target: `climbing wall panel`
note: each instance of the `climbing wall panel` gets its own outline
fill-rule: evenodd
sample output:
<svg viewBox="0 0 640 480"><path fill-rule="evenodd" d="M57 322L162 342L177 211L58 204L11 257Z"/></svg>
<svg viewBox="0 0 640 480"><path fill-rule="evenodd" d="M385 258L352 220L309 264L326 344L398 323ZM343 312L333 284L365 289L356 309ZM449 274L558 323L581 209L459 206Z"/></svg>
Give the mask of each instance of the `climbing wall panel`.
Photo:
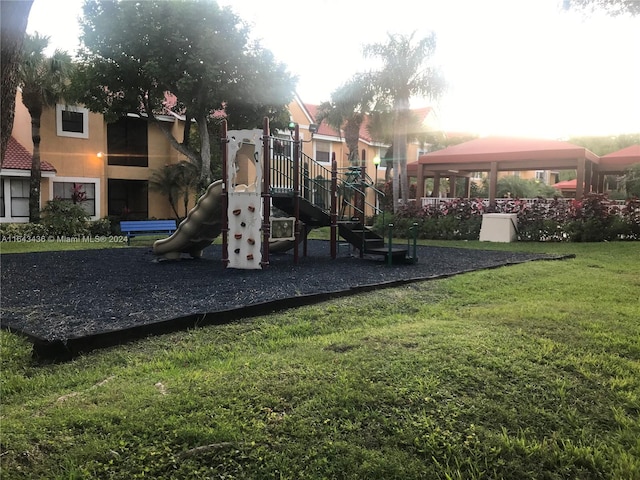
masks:
<svg viewBox="0 0 640 480"><path fill-rule="evenodd" d="M228 192L228 232L229 260L228 267L240 269L260 269L262 256L262 233L261 229L262 221L262 153L261 130L238 130L228 132L229 139L227 160Z"/></svg>

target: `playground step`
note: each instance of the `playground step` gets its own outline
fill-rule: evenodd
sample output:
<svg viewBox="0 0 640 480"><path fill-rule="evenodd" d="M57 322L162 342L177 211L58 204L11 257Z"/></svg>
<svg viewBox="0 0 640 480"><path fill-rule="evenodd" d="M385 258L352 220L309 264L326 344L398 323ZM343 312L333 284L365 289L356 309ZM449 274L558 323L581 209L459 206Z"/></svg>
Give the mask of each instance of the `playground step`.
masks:
<svg viewBox="0 0 640 480"><path fill-rule="evenodd" d="M382 255L386 257L391 253L392 258L394 261L403 260L407 257L408 252L407 248L397 247L393 247L390 249L387 247L380 247L376 248L369 248L365 249L365 254L376 255Z"/></svg>

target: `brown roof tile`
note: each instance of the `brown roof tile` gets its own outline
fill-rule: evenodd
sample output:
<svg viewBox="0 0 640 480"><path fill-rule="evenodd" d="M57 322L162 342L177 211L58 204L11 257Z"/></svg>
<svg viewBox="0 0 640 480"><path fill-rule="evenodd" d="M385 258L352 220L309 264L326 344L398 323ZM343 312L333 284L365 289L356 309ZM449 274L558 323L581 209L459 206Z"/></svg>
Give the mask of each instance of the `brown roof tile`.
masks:
<svg viewBox="0 0 640 480"><path fill-rule="evenodd" d="M10 137L7 146L4 159L1 167L5 169L30 170L31 169L32 161L32 156L14 137ZM41 161L41 170L44 171L56 172L55 168L48 161Z"/></svg>

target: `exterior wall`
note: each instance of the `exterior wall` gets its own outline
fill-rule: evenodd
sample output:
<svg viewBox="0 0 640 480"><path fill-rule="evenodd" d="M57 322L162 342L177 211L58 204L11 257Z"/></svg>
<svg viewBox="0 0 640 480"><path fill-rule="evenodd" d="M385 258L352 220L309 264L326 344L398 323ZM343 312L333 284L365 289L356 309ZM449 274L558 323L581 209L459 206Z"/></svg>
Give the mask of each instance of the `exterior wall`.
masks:
<svg viewBox="0 0 640 480"><path fill-rule="evenodd" d="M41 193L41 205L54 198L54 183L61 182L95 184L95 219L107 216L108 210L108 179L148 180L154 170L161 168L166 164L175 163L186 158L173 148L156 125L148 124L148 167L108 166L107 137L107 125L102 115L87 112L86 138L60 135L58 131L58 114L55 107L45 109L41 119L41 142L40 147L41 159L53 165L56 170L55 175L43 174ZM31 118L26 108L22 103L21 95L18 91L16 102L16 111L12 135L28 152L33 153L33 144L31 136ZM159 218L173 218L174 214L166 197L156 192L148 191L148 216ZM173 119L172 133L181 140L182 132L182 122ZM28 178L30 172L26 170L16 173L21 177ZM24 217L8 221L28 221ZM190 201L190 207L195 203L195 198ZM9 197L4 200L9 203Z"/></svg>
<svg viewBox="0 0 640 480"><path fill-rule="evenodd" d="M76 138L57 135L56 108L46 108L41 116L40 135L41 139L40 148L41 160L51 163L56 169L56 173L43 172L42 177L40 202L41 206L54 197L54 182L75 182L80 183L89 181L95 185L95 214L92 218L97 219L104 215L106 208L103 185L105 181L105 171L102 159L98 157L97 153L104 150L105 139L104 130L104 123L101 115L89 114L86 126L89 134L86 138ZM22 102L22 95L18 90L16 100L15 119L11 135L29 152L33 153L33 146L30 114ZM27 169L15 172L14 177L29 178L30 173ZM26 217L18 219L3 217L7 221L29 221ZM6 202L9 203L9 193L5 188ZM6 174L2 177L7 178Z"/></svg>
<svg viewBox="0 0 640 480"><path fill-rule="evenodd" d="M46 188L42 188L41 205L54 198L53 183L59 181L80 183L90 181L96 184L96 213L94 218L100 218L106 216L107 207L106 198L106 174L105 167L106 157L100 154L106 151L106 128L101 114L88 113L88 138L76 138L57 135L57 121L55 108L48 108L43 113L41 120L41 142L40 147L41 159L51 163L56 169L56 175L47 182ZM24 147L33 152L33 146L31 142Z"/></svg>
<svg viewBox="0 0 640 480"><path fill-rule="evenodd" d="M107 155L102 156L106 170L106 178L111 179L134 180L148 180L153 173L168 164L176 163L187 159L171 146L158 126L150 123L148 127L148 167L107 165ZM148 217L153 218L176 218L166 196L149 189L148 198ZM175 121L171 131L181 141L181 122ZM178 214L183 215L182 211L178 207ZM107 195L105 190L105 208L107 200ZM106 142L106 125L105 127L104 137ZM191 205L196 202L192 200Z"/></svg>
<svg viewBox="0 0 640 480"><path fill-rule="evenodd" d="M14 122L12 132L12 136L24 147L29 151L33 151L33 147L31 131L31 120L29 112L22 102L22 94L19 88L16 96Z"/></svg>

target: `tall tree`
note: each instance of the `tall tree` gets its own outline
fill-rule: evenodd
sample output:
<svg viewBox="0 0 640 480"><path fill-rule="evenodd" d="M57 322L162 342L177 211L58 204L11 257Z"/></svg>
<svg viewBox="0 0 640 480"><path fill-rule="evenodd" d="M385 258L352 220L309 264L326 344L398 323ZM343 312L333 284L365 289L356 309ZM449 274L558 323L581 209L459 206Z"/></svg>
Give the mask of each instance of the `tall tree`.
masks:
<svg viewBox="0 0 640 480"><path fill-rule="evenodd" d="M70 55L62 50L56 50L50 58L43 53L48 45L49 37L36 34L25 36L23 54L19 70L19 85L22 89L22 102L30 113L32 140L34 145L30 178L29 209L29 222L39 223L40 219L40 188L41 184L40 131L41 118L43 110L47 107L52 107L65 96L73 66Z"/></svg>
<svg viewBox="0 0 640 480"><path fill-rule="evenodd" d="M381 70L371 73L371 80L382 100L390 103L394 113L394 127L393 144L394 148L393 169L394 181L393 185L394 211L398 208L400 197L406 205L409 195L409 187L406 167L407 163L406 155L410 98L418 95L433 98L438 97L444 89L444 82L438 70L427 63L435 52L436 44L435 33L413 42L414 33L408 36L396 34L389 34L387 43L368 44L364 49L365 57L376 57L383 61Z"/></svg>
<svg viewBox="0 0 640 480"><path fill-rule="evenodd" d="M279 118L293 96L294 80L284 65L275 61L270 53L258 44L249 42L247 26L229 8L221 8L212 0L152 0L141 2L102 0L88 0L85 4L82 25L81 73L76 83L79 87L79 97L90 110L104 114L110 119L133 112L158 125L174 148L195 164L201 165L200 178L204 185L211 181L210 159L211 155L210 126L213 111L226 110L231 128L254 128L260 126L265 115L274 120ZM162 123L157 121L157 115L167 112L167 107L185 117L184 131L179 139ZM195 150L189 143L190 131L195 126L199 132L200 148ZM168 91L178 100L169 107L165 101Z"/></svg>
<svg viewBox="0 0 640 480"><path fill-rule="evenodd" d="M388 160L393 161L393 156L394 112L385 105L377 104L375 110L371 112L367 126L367 130L371 137L383 142L391 145L383 157L387 167L385 171L385 182L389 182L389 176L392 171L392 164L388 165ZM444 133L440 131L434 131L424 125L424 119L417 115L414 110L408 110L407 127L407 142L418 142L422 148L428 144L431 151L433 146L439 147L445 139Z"/></svg>
<svg viewBox="0 0 640 480"><path fill-rule="evenodd" d="M18 83L18 72L24 36L33 0L1 0L0 5L0 21L1 25L0 34L0 109L1 136L0 155L0 166L4 161L6 147L12 131L15 111L15 100Z"/></svg>
<svg viewBox="0 0 640 480"><path fill-rule="evenodd" d="M351 165L359 165L359 150L358 146L360 135L360 129L367 113L371 110L373 99L373 91L368 81L361 75L357 75L332 93L330 101L323 102L319 107L315 120L320 123L324 121L341 135L344 129L346 145L349 151L348 158Z"/></svg>

